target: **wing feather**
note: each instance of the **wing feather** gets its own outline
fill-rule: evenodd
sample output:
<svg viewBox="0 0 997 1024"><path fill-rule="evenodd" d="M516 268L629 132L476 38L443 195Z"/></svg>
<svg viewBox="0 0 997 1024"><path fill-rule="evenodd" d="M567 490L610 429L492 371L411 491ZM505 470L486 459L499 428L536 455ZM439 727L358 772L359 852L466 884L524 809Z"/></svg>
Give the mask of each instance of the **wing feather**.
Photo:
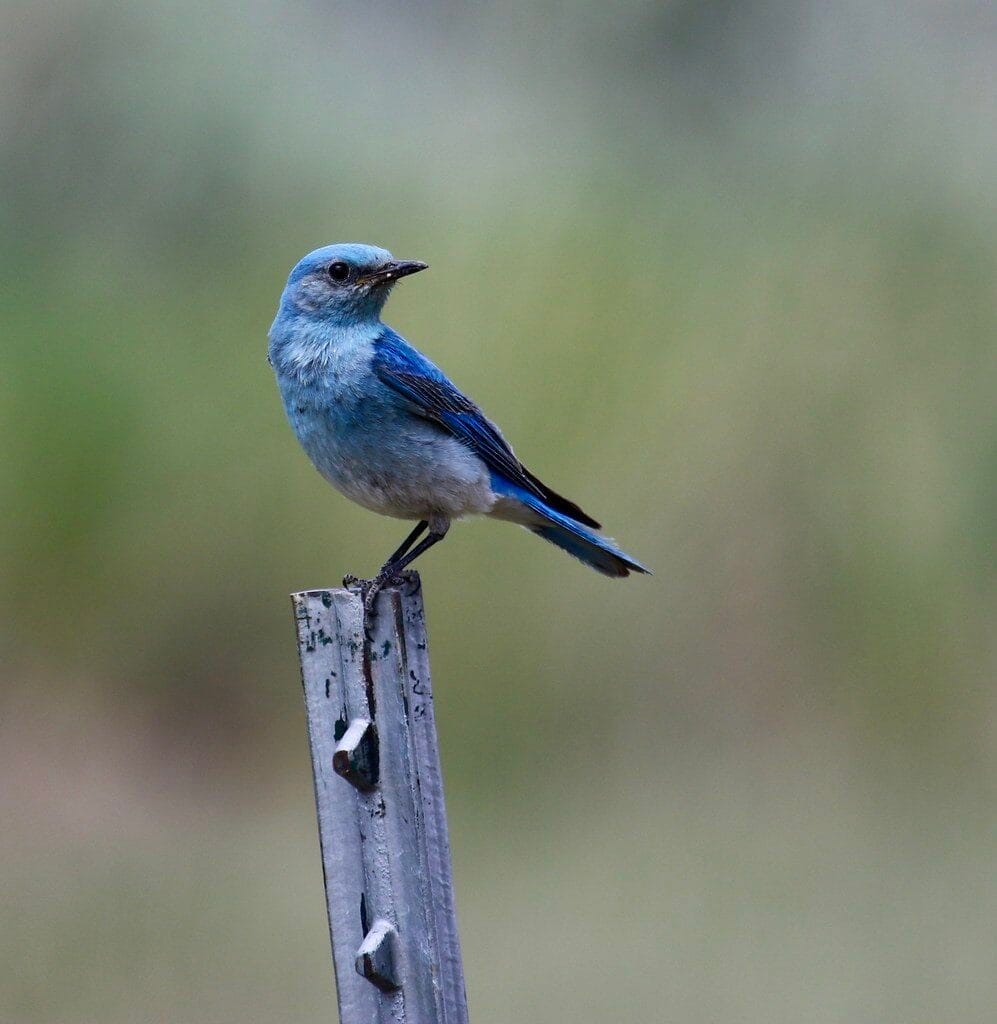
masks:
<svg viewBox="0 0 997 1024"><path fill-rule="evenodd" d="M393 331L386 329L375 342L373 369L380 380L407 400L413 412L438 424L476 453L492 471L535 495L557 511L591 527L598 528L599 524L574 503L549 488L521 464L499 430L483 413L478 406L454 386L436 366Z"/></svg>

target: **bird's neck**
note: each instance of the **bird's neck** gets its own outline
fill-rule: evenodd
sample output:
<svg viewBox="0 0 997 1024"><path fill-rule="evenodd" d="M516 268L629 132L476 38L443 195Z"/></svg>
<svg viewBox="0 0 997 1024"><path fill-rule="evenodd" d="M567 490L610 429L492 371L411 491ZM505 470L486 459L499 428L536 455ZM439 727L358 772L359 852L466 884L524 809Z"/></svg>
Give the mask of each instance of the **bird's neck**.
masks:
<svg viewBox="0 0 997 1024"><path fill-rule="evenodd" d="M385 328L379 319L345 322L302 316L287 316L279 313L270 331L269 358L276 372L295 376L304 383L325 372L336 363L353 358L372 345Z"/></svg>

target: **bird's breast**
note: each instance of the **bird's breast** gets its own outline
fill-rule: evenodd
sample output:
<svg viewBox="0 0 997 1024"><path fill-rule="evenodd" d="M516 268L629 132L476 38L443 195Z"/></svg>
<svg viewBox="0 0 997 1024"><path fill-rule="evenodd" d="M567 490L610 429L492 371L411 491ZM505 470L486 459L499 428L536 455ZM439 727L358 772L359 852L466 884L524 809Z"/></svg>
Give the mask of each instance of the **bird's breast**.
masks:
<svg viewBox="0 0 997 1024"><path fill-rule="evenodd" d="M460 442L434 424L410 413L373 373L366 381L337 379L329 373L321 381L304 385L292 382L281 388L289 421L304 450L323 477L347 497L376 512L407 519L421 519L437 513L452 518L490 511L497 500L490 486L490 476L483 462Z"/></svg>

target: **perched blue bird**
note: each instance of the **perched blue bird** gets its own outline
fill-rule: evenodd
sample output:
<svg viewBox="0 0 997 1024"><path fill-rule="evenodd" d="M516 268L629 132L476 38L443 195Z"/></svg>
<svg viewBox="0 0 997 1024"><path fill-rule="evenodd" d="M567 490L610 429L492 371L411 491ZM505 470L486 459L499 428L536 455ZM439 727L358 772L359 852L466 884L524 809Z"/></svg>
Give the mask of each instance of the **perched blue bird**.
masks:
<svg viewBox="0 0 997 1024"><path fill-rule="evenodd" d="M291 271L269 334L269 355L289 420L304 450L323 477L346 496L372 511L418 523L366 588L366 606L369 611L378 589L445 536L453 519L481 513L522 525L605 575L619 577L651 571L595 531L600 524L526 470L496 426L440 370L379 318L392 286L399 278L427 269L423 262L397 260L385 249L354 243L325 246L304 257Z"/></svg>

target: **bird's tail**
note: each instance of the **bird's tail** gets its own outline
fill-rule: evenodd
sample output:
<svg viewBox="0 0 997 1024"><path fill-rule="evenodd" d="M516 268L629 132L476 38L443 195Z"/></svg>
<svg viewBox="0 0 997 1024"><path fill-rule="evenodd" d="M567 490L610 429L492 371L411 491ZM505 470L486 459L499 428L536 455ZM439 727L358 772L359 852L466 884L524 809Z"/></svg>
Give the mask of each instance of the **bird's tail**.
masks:
<svg viewBox="0 0 997 1024"><path fill-rule="evenodd" d="M517 500L527 507L532 514L527 521L517 520L532 532L569 553L602 574L613 577L626 577L632 572L651 574L651 570L619 548L612 539L601 536L569 517L551 509L543 501L517 487L511 488L507 486L503 490L507 496Z"/></svg>
<svg viewBox="0 0 997 1024"><path fill-rule="evenodd" d="M569 519L565 524L558 523L529 527L532 532L561 548L599 572L612 577L627 577L631 571L650 574L649 569L618 548L608 539L592 533Z"/></svg>

